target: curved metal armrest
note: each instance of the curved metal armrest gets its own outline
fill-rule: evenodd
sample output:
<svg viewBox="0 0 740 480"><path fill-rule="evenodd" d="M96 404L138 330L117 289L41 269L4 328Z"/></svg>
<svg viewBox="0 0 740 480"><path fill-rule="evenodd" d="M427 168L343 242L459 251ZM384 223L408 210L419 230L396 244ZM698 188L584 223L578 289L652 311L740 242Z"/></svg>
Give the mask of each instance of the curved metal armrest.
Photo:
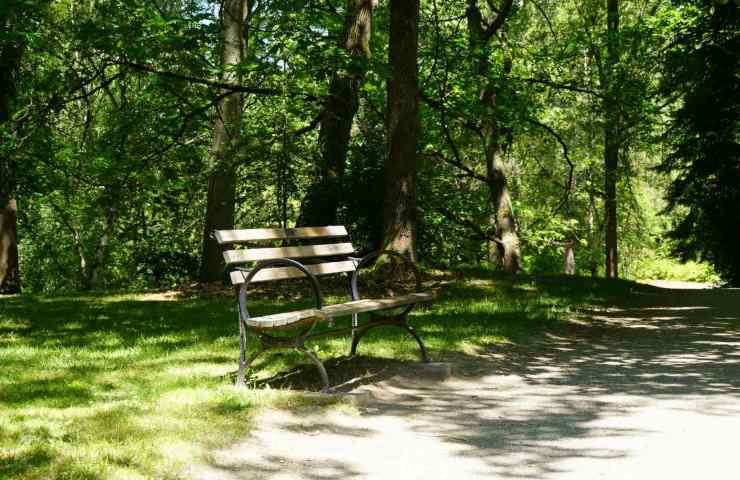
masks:
<svg viewBox="0 0 740 480"><path fill-rule="evenodd" d="M383 255L389 255L401 258L406 264L410 266L414 274L415 280L415 288L418 293L421 289L421 276L419 271L414 262L404 255L396 251L390 250L378 250L368 254L361 259L357 265L355 270L352 274L350 282L350 293L353 300L361 300L357 286L357 281L360 270L367 264Z"/></svg>
<svg viewBox="0 0 740 480"><path fill-rule="evenodd" d="M247 306L247 287L258 272L263 269L280 265L294 267L302 271L310 281L316 302L316 308L320 310L323 306L323 297L317 280L314 274L309 271L303 264L295 260L287 258L259 261L246 277L244 282L240 287L238 295L238 301L240 316L243 322L247 322L250 318Z"/></svg>

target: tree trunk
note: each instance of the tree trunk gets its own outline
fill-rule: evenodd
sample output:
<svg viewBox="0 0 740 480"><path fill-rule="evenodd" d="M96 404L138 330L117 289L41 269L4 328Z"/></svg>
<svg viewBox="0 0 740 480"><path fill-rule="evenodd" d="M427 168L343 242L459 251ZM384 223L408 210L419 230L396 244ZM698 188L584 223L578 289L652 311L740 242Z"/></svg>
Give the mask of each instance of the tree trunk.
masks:
<svg viewBox="0 0 740 480"><path fill-rule="evenodd" d="M592 277L597 277L598 273L598 262L594 252L596 252L598 248L596 236L596 201L593 192L589 191L588 221L587 225L588 231L588 241L589 263L589 270Z"/></svg>
<svg viewBox="0 0 740 480"><path fill-rule="evenodd" d="M605 242L606 258L605 273L607 278L618 279L618 263L617 192L619 147L620 143L619 114L617 106L617 88L616 69L619 54L618 49L619 17L618 0L607 0L607 53L605 69L606 76L604 105L605 109L604 154L605 178Z"/></svg>
<svg viewBox="0 0 740 480"><path fill-rule="evenodd" d="M93 263L90 267L88 273L88 282L89 288L93 288L97 287L107 258L110 239L112 237L118 217L118 209L112 205L106 208L106 226L98 241L94 254Z"/></svg>
<svg viewBox="0 0 740 480"><path fill-rule="evenodd" d="M224 97L219 103L217 108L218 112L214 126L213 154L216 170L209 179L206 217L203 238L203 248L200 271L200 282L217 281L224 278L224 265L220 247L212 236L214 229L233 229L234 220L236 189L236 163L234 158L241 134L241 127L243 102L241 94L236 93ZM220 80L229 83L238 83L239 79L233 68L243 60L246 39L245 37L247 20L246 16L250 11L250 6L243 0L225 0L222 4L223 25L222 30L223 45L222 60L223 73Z"/></svg>
<svg viewBox="0 0 740 480"><path fill-rule="evenodd" d="M16 293L20 291L20 280L18 254L17 231L16 170L15 160L10 157L11 153L0 145L0 293ZM16 91L15 77L20 61L23 49L23 45L8 43L0 45L0 133L6 128L11 116L12 101ZM0 18L0 25L8 31L12 31L15 18L12 1Z"/></svg>
<svg viewBox="0 0 740 480"><path fill-rule="evenodd" d="M616 192L618 160L618 146L613 139L615 134L614 129L607 126L605 134L605 235L606 260L605 271L606 278L614 279L618 278L618 243L617 220L617 203Z"/></svg>
<svg viewBox="0 0 740 480"><path fill-rule="evenodd" d="M364 73L361 68L355 67L348 73L335 73L330 86L329 96L322 117L319 133L319 141L321 156L313 183L309 188L303 201L297 225L302 226L315 226L336 224L338 211L342 198L343 180L347 154L353 121L359 105L359 90ZM372 30L372 15L378 0L348 0L343 36L340 45L353 57L371 57L370 44Z"/></svg>
<svg viewBox="0 0 740 480"><path fill-rule="evenodd" d="M18 293L20 290L20 283L18 257L16 223L16 218L17 208L15 199L11 198L2 202L4 203L0 211L0 293Z"/></svg>
<svg viewBox="0 0 740 480"><path fill-rule="evenodd" d="M489 225L494 228L498 241L490 241L488 246L489 260L493 267L501 267L505 272L516 273L522 269L521 248L516 219L513 209L504 162L505 151L511 140L511 131L502 125L497 106L498 93L490 76L490 68L489 53L486 48L491 38L496 34L486 23L476 1L471 0L466 13L474 74L479 80L482 86L479 97L485 112L482 122L486 168L486 183L489 190L490 213L489 218ZM498 36L503 56L503 73L505 77L511 71L513 62L505 34L501 33ZM493 25L498 22L498 29L502 28L512 2L503 2L499 15L505 16L495 18L489 25Z"/></svg>
<svg viewBox="0 0 740 480"><path fill-rule="evenodd" d="M574 242L567 242L564 247L564 273L567 275L574 275L576 271L576 267L574 249Z"/></svg>
<svg viewBox="0 0 740 480"><path fill-rule="evenodd" d="M508 273L518 273L522 268L521 249L517 225L502 159L505 153L505 147L497 141L497 135L495 128L491 131L485 130L485 134L492 143L488 145L486 150L487 182L492 213L488 222L495 226L496 237L500 241L494 242L497 252L495 256L490 254L491 246L489 246L489 259Z"/></svg>
<svg viewBox="0 0 740 480"><path fill-rule="evenodd" d="M384 248L395 250L409 256L412 260L416 260L416 227L417 211L416 198L417 146L420 121L418 82L418 32L419 0L391 0L390 13L389 61L392 75L388 81L387 136L389 143L389 151L384 166L384 181L385 185L383 243Z"/></svg>

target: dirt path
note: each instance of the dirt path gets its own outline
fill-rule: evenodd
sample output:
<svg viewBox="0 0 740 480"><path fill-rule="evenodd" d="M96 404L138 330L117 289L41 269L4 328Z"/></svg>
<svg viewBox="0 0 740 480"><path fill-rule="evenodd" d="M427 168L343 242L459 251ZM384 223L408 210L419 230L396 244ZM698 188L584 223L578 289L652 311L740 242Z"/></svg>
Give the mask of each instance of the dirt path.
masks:
<svg viewBox="0 0 740 480"><path fill-rule="evenodd" d="M584 322L577 321L532 344L501 346L480 354L480 358L456 365L455 376L445 382L397 377L363 389L371 389L377 400L357 412L305 410L294 412L272 412L264 416L256 433L243 443L214 453L211 465L194 468L192 476L207 479L475 479L738 479L740 475L740 290L666 290L634 297L628 307L585 313Z"/></svg>

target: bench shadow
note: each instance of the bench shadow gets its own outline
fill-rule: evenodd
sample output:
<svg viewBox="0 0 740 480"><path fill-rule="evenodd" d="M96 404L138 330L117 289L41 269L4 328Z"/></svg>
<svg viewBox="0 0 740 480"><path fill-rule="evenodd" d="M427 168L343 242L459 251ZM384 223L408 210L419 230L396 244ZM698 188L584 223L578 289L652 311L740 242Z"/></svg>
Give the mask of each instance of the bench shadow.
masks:
<svg viewBox="0 0 740 480"><path fill-rule="evenodd" d="M376 387L393 393L374 402L372 409L360 410L363 417L406 419L409 428L422 438L434 437L455 458L475 462L483 477L504 479L569 477L571 466L580 461L603 462L605 471L611 461L634 456L634 437L646 438L657 433L645 425L629 422L630 416L657 402L672 402L669 411L737 419L740 415L740 290L683 291L643 288L604 309L589 309L578 312L571 323L553 323L537 341L483 345L473 354L448 354L445 359L454 361L459 382L422 382L396 375L410 363L369 358L335 359L327 362L330 375L338 380L353 376L362 378L351 387ZM315 389L320 382L309 366L297 368L292 381L278 376L265 380L266 384ZM382 434L359 427L346 432L338 428L335 432L350 439ZM366 474L350 459L342 461L349 478ZM257 478L271 478L283 472L278 469ZM340 478L333 475L311 477L308 465L306 478ZM335 427L318 423L317 428L330 429ZM288 459L300 466L301 457ZM434 323L435 318L424 318L424 322ZM699 451L695 462L703 461ZM425 338L435 335L432 329ZM707 439L709 450L713 440Z"/></svg>
<svg viewBox="0 0 740 480"><path fill-rule="evenodd" d="M410 362L392 359L356 355L352 357L334 357L323 362L329 376L333 392L348 392L363 385L374 384L391 378L407 370ZM320 391L322 387L321 380L316 367L311 364L302 364L289 369L255 381L251 384L256 388L262 388L285 389L301 391Z"/></svg>

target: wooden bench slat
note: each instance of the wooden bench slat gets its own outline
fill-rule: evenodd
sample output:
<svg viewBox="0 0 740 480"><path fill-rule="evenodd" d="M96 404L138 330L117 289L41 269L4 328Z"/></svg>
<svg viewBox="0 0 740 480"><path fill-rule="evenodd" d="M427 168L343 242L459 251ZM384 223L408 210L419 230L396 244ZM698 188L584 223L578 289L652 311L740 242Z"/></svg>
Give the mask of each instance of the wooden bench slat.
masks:
<svg viewBox="0 0 740 480"><path fill-rule="evenodd" d="M317 317L321 317L321 311L317 309L307 309L290 312L287 312L263 316L261 317L251 318L247 323L248 326L260 329L270 329L289 326Z"/></svg>
<svg viewBox="0 0 740 480"><path fill-rule="evenodd" d="M284 279L305 277L305 274L300 270L294 267L276 267L262 270L253 277L252 282L259 282ZM329 262L319 263L321 264L306 265L307 270L316 276L346 272L351 272L356 269L356 265L354 261L348 260L347 261ZM230 272L230 276L232 285L238 285L244 283L245 279L249 272L237 270Z"/></svg>
<svg viewBox="0 0 740 480"><path fill-rule="evenodd" d="M241 229L231 230L215 230L215 237L219 244L243 243L252 241L275 240L319 238L332 238L348 236L348 232L344 226L326 226L320 227L276 228Z"/></svg>
<svg viewBox="0 0 740 480"><path fill-rule="evenodd" d="M336 317L391 308L432 300L434 297L431 293L423 292L421 293L416 293L395 297L380 299L364 299L340 304L328 305L321 309L321 312L328 317Z"/></svg>
<svg viewBox="0 0 740 480"><path fill-rule="evenodd" d="M252 318L247 322L249 326L260 329L266 329L284 327L318 317L330 318L391 308L427 301L434 300L434 295L427 292L421 292L397 297L381 299L366 299L339 304L325 306L321 309L307 309Z"/></svg>
<svg viewBox="0 0 740 480"><path fill-rule="evenodd" d="M228 250L222 254L227 265L231 265L253 261L277 259L282 258L302 258L341 255L352 254L355 250L351 243L342 243L302 246L248 249L236 250Z"/></svg>

